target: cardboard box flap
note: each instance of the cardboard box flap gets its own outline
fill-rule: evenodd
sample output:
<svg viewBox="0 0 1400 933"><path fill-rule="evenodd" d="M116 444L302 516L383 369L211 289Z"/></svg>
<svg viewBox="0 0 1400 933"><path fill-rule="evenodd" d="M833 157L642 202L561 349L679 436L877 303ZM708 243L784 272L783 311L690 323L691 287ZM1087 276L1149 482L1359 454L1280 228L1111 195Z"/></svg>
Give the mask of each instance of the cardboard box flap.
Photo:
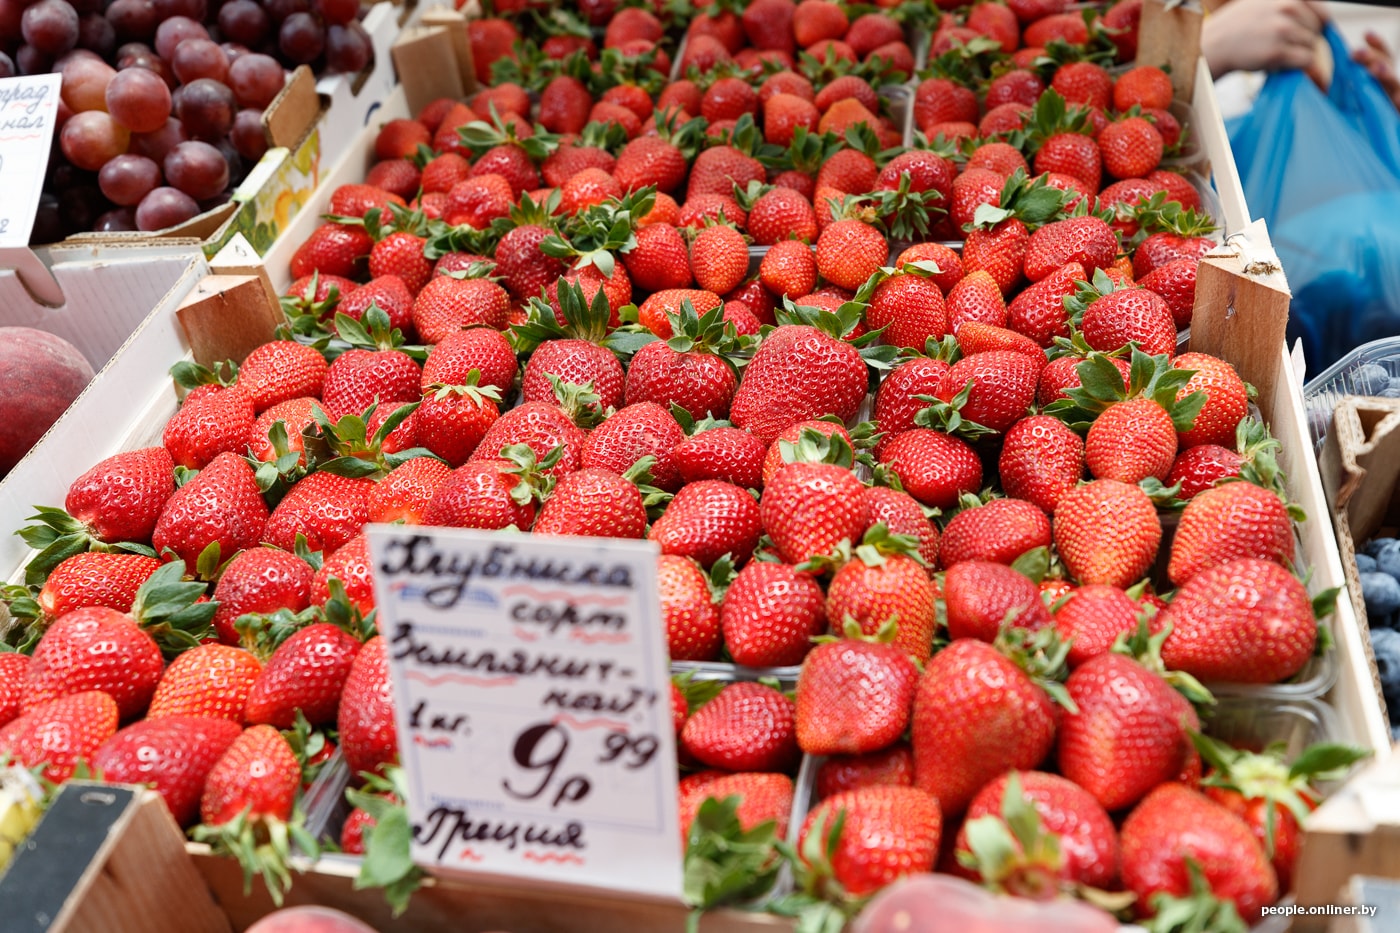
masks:
<svg viewBox="0 0 1400 933"><path fill-rule="evenodd" d="M322 101L316 90L316 80L310 68L304 65L296 69L285 86L264 112L262 121L271 147L295 148L313 128L320 116L323 109Z"/></svg>
<svg viewBox="0 0 1400 933"><path fill-rule="evenodd" d="M255 348L273 339L275 329L284 319L280 306L270 299L262 278L256 275L212 275L203 279L178 307L176 313L188 339L195 361L206 366L230 359L239 364Z"/></svg>
<svg viewBox="0 0 1400 933"><path fill-rule="evenodd" d="M1136 64L1140 66L1155 66L1164 68L1171 75L1176 98L1190 101L1193 96L1197 73L1196 63L1200 57L1202 24L1204 15L1200 4L1193 1L1169 3L1165 0L1144 0L1142 7Z"/></svg>
<svg viewBox="0 0 1400 933"><path fill-rule="evenodd" d="M1358 397L1345 399L1333 411L1334 424L1326 439L1320 461L1326 491L1333 508L1345 513L1355 542L1366 542L1384 526L1396 524L1400 511L1395 493L1400 477L1400 400Z"/></svg>

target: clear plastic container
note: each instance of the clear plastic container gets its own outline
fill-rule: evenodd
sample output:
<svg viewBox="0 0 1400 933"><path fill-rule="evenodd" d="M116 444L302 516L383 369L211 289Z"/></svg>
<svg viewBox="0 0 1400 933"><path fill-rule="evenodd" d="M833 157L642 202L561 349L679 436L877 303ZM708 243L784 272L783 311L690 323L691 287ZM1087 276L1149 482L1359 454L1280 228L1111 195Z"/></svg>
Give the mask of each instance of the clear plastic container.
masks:
<svg viewBox="0 0 1400 933"><path fill-rule="evenodd" d="M878 87L877 94L895 127L900 132L902 146L911 147L914 132L913 105L914 91L908 84L889 84Z"/></svg>
<svg viewBox="0 0 1400 933"><path fill-rule="evenodd" d="M1168 109L1171 114L1176 117L1182 127L1184 141L1179 152L1162 160L1163 167L1176 168L1189 168L1199 171L1204 171L1208 161L1198 133L1196 116L1192 107L1183 101L1174 100Z"/></svg>
<svg viewBox="0 0 1400 933"><path fill-rule="evenodd" d="M303 795L301 804L306 816L305 829L314 839L338 844L341 827L352 808L345 798L345 791L349 787L351 777L349 766L338 748L322 767L316 779Z"/></svg>
<svg viewBox="0 0 1400 933"><path fill-rule="evenodd" d="M749 261L747 275L752 276L757 274L762 261L772 247L767 245L750 245L748 248Z"/></svg>
<svg viewBox="0 0 1400 933"><path fill-rule="evenodd" d="M1366 368L1374 365L1383 369L1389 378L1400 377L1400 336L1377 340L1354 349L1320 374L1307 381L1303 388L1305 404L1308 415L1310 436L1319 449L1330 428L1332 411L1338 402L1346 396L1375 396L1385 389L1385 385L1380 383L1379 371Z"/></svg>
<svg viewBox="0 0 1400 933"><path fill-rule="evenodd" d="M673 675L693 674L697 680L754 681L766 679L776 679L785 690L794 686L801 669L800 665L792 666L756 668L742 666L727 662L672 661L670 667Z"/></svg>

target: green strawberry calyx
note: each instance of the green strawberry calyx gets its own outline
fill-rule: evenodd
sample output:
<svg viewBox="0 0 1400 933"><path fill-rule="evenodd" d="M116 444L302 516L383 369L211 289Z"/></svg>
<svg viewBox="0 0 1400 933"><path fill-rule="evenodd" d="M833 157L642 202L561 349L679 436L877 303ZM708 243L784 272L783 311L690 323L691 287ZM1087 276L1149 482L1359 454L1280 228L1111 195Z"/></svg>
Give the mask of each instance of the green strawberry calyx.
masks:
<svg viewBox="0 0 1400 933"><path fill-rule="evenodd" d="M819 133L810 131L807 127L800 125L795 128L792 140L787 149L779 155L763 159L765 166L779 172L789 170L796 171L814 179L823 165L837 152L846 147L846 142L833 132Z"/></svg>
<svg viewBox="0 0 1400 933"><path fill-rule="evenodd" d="M916 413L914 423L918 426L937 430L969 440L973 440L998 433L993 429L964 418L961 413L977 383L974 379L968 379L960 391L947 401L932 395L916 394L915 399L926 402L927 406Z"/></svg>
<svg viewBox="0 0 1400 933"><path fill-rule="evenodd" d="M1227 789L1238 793L1247 800L1261 800L1270 805L1265 808L1265 832L1266 854L1272 859L1275 853L1278 812L1281 808L1290 811L1301 827L1322 796L1315 788L1315 782L1341 779L1352 765L1370 756L1370 751L1358 747L1332 743L1319 743L1307 747L1289 764L1286 743L1274 743L1259 753L1235 748L1198 732L1191 732L1191 738L1202 759L1212 770L1202 781L1203 786Z"/></svg>
<svg viewBox="0 0 1400 933"><path fill-rule="evenodd" d="M260 460L250 454L243 458L252 467L259 490L270 508L274 508L293 486L311 472L315 465L305 450L292 450L285 420L279 419L270 426L267 436L274 453L273 459L269 461Z"/></svg>
<svg viewBox="0 0 1400 933"><path fill-rule="evenodd" d="M1140 225L1139 233L1134 239L1134 246L1153 233L1169 233L1183 237L1208 237L1219 229L1211 218L1190 208L1185 208L1178 200L1169 200L1170 194L1159 191L1132 210L1132 216Z"/></svg>
<svg viewBox="0 0 1400 933"><path fill-rule="evenodd" d="M798 929L815 931L842 930L847 921L858 913L868 899L851 895L836 877L832 861L839 847L848 812L842 807L833 814L830 806L819 806L812 824L805 834L799 847L794 847L785 842L777 842L777 848L791 866L797 890L792 894L765 905L771 913L798 918Z"/></svg>
<svg viewBox="0 0 1400 933"><path fill-rule="evenodd" d="M977 206L972 223L963 226L965 231L990 230L1006 220L1018 219L1029 231L1064 218L1069 204L1076 194L1051 186L1043 175L1032 180L1024 170L1018 168L1007 178L999 199L999 205L984 204Z"/></svg>
<svg viewBox="0 0 1400 933"><path fill-rule="evenodd" d="M1106 355L1092 351L1086 360L1075 367L1081 385L1064 390L1064 396L1045 407L1045 413L1058 418L1073 430L1085 431L1099 415L1118 402L1135 399L1150 399L1166 411L1178 432L1190 430L1207 400L1207 392L1196 390L1178 399L1179 394L1197 371L1174 368L1166 355L1150 356L1134 345L1131 351L1129 376L1126 386L1121 372Z"/></svg>
<svg viewBox="0 0 1400 933"><path fill-rule="evenodd" d="M916 536L893 533L884 522L877 522L868 529L859 546L855 547L854 556L870 567L883 566L889 556L900 555L912 558L922 566L927 567L927 562L920 553L920 541Z"/></svg>
<svg viewBox="0 0 1400 933"><path fill-rule="evenodd" d="M700 919L706 911L727 904L742 904L764 896L774 887L782 865L778 852L777 825L775 820L767 820L749 829L744 829L737 813L743 799L737 794L721 800L710 797L702 803L690 828L683 864L683 899L692 909L686 929L698 932Z"/></svg>
<svg viewBox="0 0 1400 933"><path fill-rule="evenodd" d="M1187 855L1184 859L1190 881L1190 892L1184 896L1174 896L1164 891L1153 894L1150 903L1155 915L1145 923L1150 933L1186 933L1209 930L1213 933L1247 933L1249 927L1240 916L1232 900L1219 897L1213 892L1197 860Z"/></svg>
<svg viewBox="0 0 1400 933"><path fill-rule="evenodd" d="M378 406L374 404L361 415L345 415L333 422L319 405L313 407L314 424L303 431L303 443L309 463L314 463L314 470L351 478L381 478L403 463L418 457L437 457L430 451L419 446L391 453L383 451L384 441L421 406L421 402L398 405L371 435L367 429ZM483 387L477 390L484 392L492 387Z"/></svg>
<svg viewBox="0 0 1400 933"><path fill-rule="evenodd" d="M503 145L514 145L520 148L535 162L544 161L558 146L560 137L537 126L531 127L533 134L525 138L519 136L516 129L517 120L508 118L502 119L493 102L488 105L490 113L490 121L475 120L458 128L458 136L462 143L472 154L474 158L478 158L490 149Z"/></svg>
<svg viewBox="0 0 1400 933"><path fill-rule="evenodd" d="M155 640L168 659L189 648L195 647L212 633L211 622L219 605L212 601L199 601L207 592L207 583L198 580L188 581L184 579L186 567L183 561L173 560L156 570L139 589L128 615Z"/></svg>
<svg viewBox="0 0 1400 933"><path fill-rule="evenodd" d="M635 325L610 326L613 314L605 289L599 286L590 301L585 295L581 284L560 278L555 289L559 310L557 315L549 300L543 296L532 297L526 308L528 320L511 328L511 342L517 353L531 353L546 341L561 339L579 339L604 347L624 362L644 346L657 340L655 335ZM629 312L629 306L618 310L619 319Z"/></svg>
<svg viewBox="0 0 1400 933"><path fill-rule="evenodd" d="M987 815L968 821L966 828L969 850L956 852L959 864L978 873L984 885L996 891L1033 900L1051 900L1061 892L1060 875L1064 864L1060 835L1045 830L1034 804L1023 792L1019 771L1011 771L1008 777L1001 803L999 815Z"/></svg>
<svg viewBox="0 0 1400 933"><path fill-rule="evenodd" d="M997 650L1019 667L1058 704L1070 713L1078 713L1077 706L1063 684L1069 673L1067 660L1071 642L1061 638L1053 625L1032 631L1008 624L1017 612L1013 609L1004 622L994 644Z"/></svg>
<svg viewBox="0 0 1400 933"><path fill-rule="evenodd" d="M519 480L509 493L512 499L517 505L526 505L532 502L542 503L553 490L555 479L547 473L560 462L565 452L565 445L557 445L550 450L543 459L538 459L533 449L525 444L516 444L503 447L499 456L510 464L501 471L514 476Z"/></svg>
<svg viewBox="0 0 1400 933"><path fill-rule="evenodd" d="M667 346L678 353L702 352L721 357L736 371L750 359L760 340L755 335L737 335L733 323L725 320L723 306L719 305L699 316L691 301L684 298L678 312L668 315L674 335L666 341Z"/></svg>
<svg viewBox="0 0 1400 933"><path fill-rule="evenodd" d="M1088 108L1075 106L1071 107L1060 93L1052 88L1047 88L1040 96L1032 109L1024 130L1029 149L1027 156L1035 152L1049 139L1057 135L1069 133L1091 136L1093 129Z"/></svg>
<svg viewBox="0 0 1400 933"><path fill-rule="evenodd" d="M333 284L328 289L325 298L317 302L315 297L319 290L319 271L314 271L301 295L286 295L279 299L282 310L289 320L308 315L313 319L318 321L330 315L337 305L340 299L339 287Z"/></svg>
<svg viewBox="0 0 1400 933"><path fill-rule="evenodd" d="M918 75L923 78L938 78L950 80L965 86L978 86L990 80L998 63L1005 59L1000 42L987 36L977 36L965 43L954 42L951 48L931 60ZM931 17L937 22L938 12L929 10L924 5L911 3L899 5L889 13L897 19L922 21Z"/></svg>
<svg viewBox="0 0 1400 933"><path fill-rule="evenodd" d="M861 326L868 303L868 295L863 295L866 285L851 300L845 302L835 311L817 307L798 305L785 296L782 307L775 310L777 326L794 325L805 325L814 327L831 337L842 341L857 349L868 366L878 370L889 369L899 354L898 348L877 343L884 328L867 332L858 337L850 336ZM764 326L764 336L774 330L774 326Z"/></svg>
<svg viewBox="0 0 1400 933"><path fill-rule="evenodd" d="M249 803L240 814L224 824L216 825L201 824L189 831L193 839L210 845L217 854L232 856L238 861L243 870L245 895L250 894L254 875L262 878L275 905L280 906L292 885L291 868L292 844L313 859L319 854L320 847L316 840L305 828L305 814L298 805L287 822L269 815L253 813L253 804Z"/></svg>
<svg viewBox="0 0 1400 933"><path fill-rule="evenodd" d="M1156 613L1145 611L1139 614L1137 627L1133 631L1120 634L1110 650L1134 659L1146 669L1159 675L1198 709L1203 709L1214 705L1216 700L1212 693L1193 676L1183 671L1169 670L1162 659L1160 650L1172 632L1172 624L1166 623L1154 634L1149 626Z"/></svg>
<svg viewBox="0 0 1400 933"><path fill-rule="evenodd" d="M601 203L593 205L563 220L563 229L546 237L540 244L539 250L549 256L570 261L576 270L592 265L605 277L612 277L616 267L615 253L627 253L636 247L635 229L637 221L651 211L655 203L656 190L654 186L647 186L618 198L611 198Z"/></svg>
<svg viewBox="0 0 1400 933"><path fill-rule="evenodd" d="M115 553L130 553L153 557L157 556L153 548L140 542L107 542L98 537L90 526L73 517L63 509L45 506L34 506L35 514L29 517L27 524L16 532L28 546L38 551L25 567L25 586L40 587L55 568L70 557L89 551Z"/></svg>
<svg viewBox="0 0 1400 933"><path fill-rule="evenodd" d="M426 875L411 859L412 828L405 803L408 790L406 775L398 766L387 766L382 776L366 772L361 774L364 784L360 789L346 789L346 801L367 813L372 822L365 826L363 836L365 853L354 885L355 889L380 888L396 917L405 911L413 893L420 887Z"/></svg>

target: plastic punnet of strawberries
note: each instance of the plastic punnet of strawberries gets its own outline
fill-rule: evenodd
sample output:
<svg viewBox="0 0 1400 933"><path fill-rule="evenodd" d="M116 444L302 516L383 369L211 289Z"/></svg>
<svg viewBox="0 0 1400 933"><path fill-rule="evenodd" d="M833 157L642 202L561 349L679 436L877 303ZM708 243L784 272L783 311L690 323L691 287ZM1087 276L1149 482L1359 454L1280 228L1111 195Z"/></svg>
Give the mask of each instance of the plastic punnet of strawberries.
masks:
<svg viewBox="0 0 1400 933"><path fill-rule="evenodd" d="M836 929L899 878L936 872L1024 901L1082 900L1087 915L1240 930L1290 888L1300 820L1319 799L1316 782L1355 762L1359 751L1320 745L1290 763L1275 748L1242 752L1209 738L1212 685L1268 685L1311 676L1333 593L1312 597L1297 573L1294 521L1266 426L1250 415L1250 389L1228 361L1177 347L1193 308L1197 261L1215 241L1193 180L1161 162L1182 142L1168 75L1153 67L1108 70L1134 56L1138 3L1125 0L1099 13L1048 0L851 10L828 0L715 0L694 14L602 1L567 9L504 3L469 27L482 91L382 124L365 181L331 191L326 220L294 252L282 332L236 365L174 367L185 397L158 445L98 462L22 533L39 552L7 597L11 619L0 661L0 750L58 782L91 768L114 780L153 783L179 819L265 875L279 895L310 769L337 744L356 780L341 847L400 850L365 862L366 878L402 907L420 877L407 860L403 785L363 528L370 521L647 539L659 545L657 576L672 661L687 899L698 910L735 902L800 916L804 928ZM895 120L901 92L917 134L906 148ZM873 905L863 930L901 912Z"/></svg>

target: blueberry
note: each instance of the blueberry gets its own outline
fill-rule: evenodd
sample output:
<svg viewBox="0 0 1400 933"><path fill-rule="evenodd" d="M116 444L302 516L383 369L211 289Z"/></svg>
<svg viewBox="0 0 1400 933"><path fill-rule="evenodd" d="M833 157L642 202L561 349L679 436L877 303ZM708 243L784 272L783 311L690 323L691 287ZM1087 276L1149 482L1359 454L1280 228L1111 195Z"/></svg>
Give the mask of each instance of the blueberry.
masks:
<svg viewBox="0 0 1400 933"><path fill-rule="evenodd" d="M1378 571L1400 579L1400 543L1392 539L1391 546L1381 548L1375 555Z"/></svg>
<svg viewBox="0 0 1400 933"><path fill-rule="evenodd" d="M1400 743L1400 725L1396 725L1391 727L1392 743Z"/></svg>
<svg viewBox="0 0 1400 933"><path fill-rule="evenodd" d="M1355 560L1358 572L1363 573L1375 572L1378 567L1378 563L1374 556L1362 553L1356 555Z"/></svg>
<svg viewBox="0 0 1400 933"><path fill-rule="evenodd" d="M1373 629L1370 634L1382 691L1388 696L1393 695L1400 696L1400 632L1390 629Z"/></svg>
<svg viewBox="0 0 1400 933"><path fill-rule="evenodd" d="M1373 557L1378 557L1381 551L1385 549L1395 547L1397 543L1395 538L1375 538L1365 544L1363 548L1364 553Z"/></svg>
<svg viewBox="0 0 1400 933"><path fill-rule="evenodd" d="M1368 363L1355 370L1350 377L1352 389L1355 394L1373 396L1378 394L1390 384L1390 374L1386 367L1378 363Z"/></svg>
<svg viewBox="0 0 1400 933"><path fill-rule="evenodd" d="M1386 387L1377 393L1380 397L1389 398L1400 398L1400 377L1392 377Z"/></svg>
<svg viewBox="0 0 1400 933"><path fill-rule="evenodd" d="M1368 618L1381 625L1381 620L1400 610L1400 581L1385 573L1362 573L1360 577L1364 602Z"/></svg>

